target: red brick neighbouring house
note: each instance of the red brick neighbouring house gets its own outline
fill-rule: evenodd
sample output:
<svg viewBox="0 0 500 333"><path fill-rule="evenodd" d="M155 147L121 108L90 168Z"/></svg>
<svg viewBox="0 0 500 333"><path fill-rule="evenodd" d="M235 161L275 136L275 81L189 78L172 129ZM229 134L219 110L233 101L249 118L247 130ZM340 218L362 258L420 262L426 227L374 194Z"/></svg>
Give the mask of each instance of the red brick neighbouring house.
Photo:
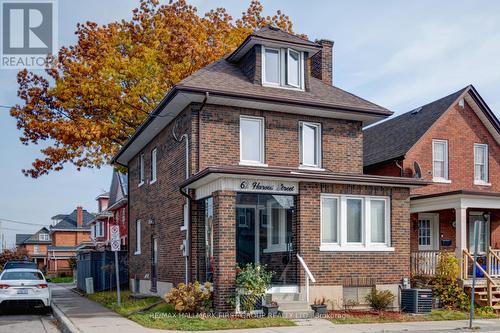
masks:
<svg viewBox="0 0 500 333"><path fill-rule="evenodd" d="M109 192L99 194L96 198L98 208L97 212L92 220L88 224L90 231L90 239L94 245L98 249L104 249L109 246L110 234L109 226L113 224L113 214L107 210L109 201Z"/></svg>
<svg viewBox="0 0 500 333"><path fill-rule="evenodd" d="M426 185L425 181L409 178L363 175L363 127L393 114L386 109L332 86L332 42L304 40L269 26L252 34L229 56L203 68L175 85L116 156L114 162L128 167L129 209L129 260L131 287L135 292L163 294L178 283L186 281L211 281L214 285L214 304L217 311L230 309L229 298L235 291L235 264L262 263L274 272L272 287L268 291L271 297L286 294L309 301L324 296L340 308L345 300L365 301L363 295L373 287L390 290L397 295L402 279L410 276L410 189Z"/></svg>
<svg viewBox="0 0 500 333"><path fill-rule="evenodd" d="M16 234L16 247L26 249L31 258L36 262L39 269L45 270L47 263L47 248L51 243L51 239L49 231L47 228L43 227L40 230L33 234Z"/></svg>
<svg viewBox="0 0 500 333"><path fill-rule="evenodd" d="M433 274L440 250L454 251L462 264L462 276L466 285L472 269L469 255L473 252L472 245L473 223L478 220L482 222L482 230L480 252L485 269L494 278L500 278L499 262L500 244L500 123L473 86L468 86L453 94L371 127L364 131L365 154L364 165L365 172L376 175L416 177L433 182L427 187L411 189L411 245L413 274Z"/></svg>
<svg viewBox="0 0 500 333"><path fill-rule="evenodd" d="M118 224L120 228L121 246L122 250L126 250L128 247L128 185L127 175L121 172L114 170L113 172L113 176L110 188L110 197L107 210L112 214L114 223Z"/></svg>

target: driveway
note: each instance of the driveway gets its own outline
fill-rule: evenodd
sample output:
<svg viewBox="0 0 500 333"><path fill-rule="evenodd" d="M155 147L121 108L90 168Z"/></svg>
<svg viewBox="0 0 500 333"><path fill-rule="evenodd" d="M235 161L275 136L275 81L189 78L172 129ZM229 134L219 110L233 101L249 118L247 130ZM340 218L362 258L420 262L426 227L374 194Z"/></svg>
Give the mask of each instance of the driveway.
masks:
<svg viewBox="0 0 500 333"><path fill-rule="evenodd" d="M58 333L60 332L54 324L54 319L51 314L40 314L35 311L19 310L12 310L0 314L0 333L28 332L31 333Z"/></svg>

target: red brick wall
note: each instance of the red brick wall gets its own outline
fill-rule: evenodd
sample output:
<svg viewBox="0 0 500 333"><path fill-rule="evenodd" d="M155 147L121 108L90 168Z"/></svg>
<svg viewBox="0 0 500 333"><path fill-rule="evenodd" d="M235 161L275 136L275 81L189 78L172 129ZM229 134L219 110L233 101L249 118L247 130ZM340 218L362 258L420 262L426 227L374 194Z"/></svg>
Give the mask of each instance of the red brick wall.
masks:
<svg viewBox="0 0 500 333"><path fill-rule="evenodd" d="M487 191L500 192L500 147L471 108L467 105L463 109L456 106L447 111L407 154L404 163L404 167L411 167L414 161L419 161L424 179L432 181L432 139L443 139L448 140L449 162L449 178L452 184L440 184L436 183L429 186L412 190L412 193L424 194L442 192L464 189L478 191ZM493 186L482 186L474 185L474 143L487 143L489 151L489 181Z"/></svg>
<svg viewBox="0 0 500 333"><path fill-rule="evenodd" d="M52 244L55 246L72 246L77 245L84 241L90 241L90 230L86 231L57 231L53 232L52 237Z"/></svg>
<svg viewBox="0 0 500 333"><path fill-rule="evenodd" d="M408 277L410 273L410 249L408 245L410 241L409 200L409 190L400 188L389 188L353 185L341 185L306 183L301 183L298 209L300 234L299 245L299 251L303 256L311 271L317 280L317 285L342 285L347 278L358 277L373 279L376 284L390 284L399 283L403 277ZM382 195L391 197L391 245L396 248L394 252L325 252L319 251L320 241L320 193L354 194L365 195Z"/></svg>
<svg viewBox="0 0 500 333"><path fill-rule="evenodd" d="M397 166L395 161L391 161L386 163L370 166L364 168L364 172L367 174L386 176L401 177L401 169ZM402 165L402 161L400 161L400 165Z"/></svg>
<svg viewBox="0 0 500 333"><path fill-rule="evenodd" d="M265 162L271 167L285 167L298 168L300 159L299 152L299 121L308 121L322 123L322 167L334 172L355 173L362 173L362 134L360 122L304 116L256 110L210 105L206 105L202 111L201 143L203 147L201 154L201 170L208 166L236 165L240 162L239 141L239 121L240 115L260 116L265 118Z"/></svg>

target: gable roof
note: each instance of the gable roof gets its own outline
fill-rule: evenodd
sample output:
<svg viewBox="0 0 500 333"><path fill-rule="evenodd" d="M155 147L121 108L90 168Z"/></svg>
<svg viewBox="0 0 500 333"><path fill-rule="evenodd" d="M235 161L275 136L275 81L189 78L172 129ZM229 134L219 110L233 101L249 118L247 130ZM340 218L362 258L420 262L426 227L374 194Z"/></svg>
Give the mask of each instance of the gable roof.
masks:
<svg viewBox="0 0 500 333"><path fill-rule="evenodd" d="M487 115L493 127L500 133L500 126L497 119L489 109L472 85L470 85L462 89L447 96L390 119L368 128L363 131L364 141L364 166L372 165L403 157L441 116L464 94L468 93L476 103L480 103L480 107L484 114Z"/></svg>
<svg viewBox="0 0 500 333"><path fill-rule="evenodd" d="M127 198L128 187L127 174L122 173L116 170L113 170L112 181L110 187L110 192L109 190L110 196L108 206L108 210L112 209L114 205L118 204Z"/></svg>
<svg viewBox="0 0 500 333"><path fill-rule="evenodd" d="M16 234L16 245L22 245L24 242L26 240L32 236L32 234Z"/></svg>
<svg viewBox="0 0 500 333"><path fill-rule="evenodd" d="M83 226L78 228L77 223L77 211L76 209L69 214L58 214L52 219L56 218L62 220L55 225L50 227L51 230L58 229L56 230L69 229L76 229L89 230L89 223L94 219L95 215L88 212L87 210L83 209Z"/></svg>
<svg viewBox="0 0 500 333"><path fill-rule="evenodd" d="M42 228L23 241L23 244L46 244L51 243L50 237L49 240L41 240L39 239L39 235L43 233L48 234L49 234L49 230L45 227L42 227Z"/></svg>

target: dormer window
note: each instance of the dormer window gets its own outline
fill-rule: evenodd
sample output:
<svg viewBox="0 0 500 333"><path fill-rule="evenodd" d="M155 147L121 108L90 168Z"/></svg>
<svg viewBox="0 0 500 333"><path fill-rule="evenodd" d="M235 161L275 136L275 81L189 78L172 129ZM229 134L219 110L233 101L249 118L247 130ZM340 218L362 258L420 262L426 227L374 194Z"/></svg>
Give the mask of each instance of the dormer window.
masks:
<svg viewBox="0 0 500 333"><path fill-rule="evenodd" d="M304 74L303 65L303 53L289 48L269 48L263 46L262 66L263 70L262 77L264 86L271 86L298 89L303 89Z"/></svg>

